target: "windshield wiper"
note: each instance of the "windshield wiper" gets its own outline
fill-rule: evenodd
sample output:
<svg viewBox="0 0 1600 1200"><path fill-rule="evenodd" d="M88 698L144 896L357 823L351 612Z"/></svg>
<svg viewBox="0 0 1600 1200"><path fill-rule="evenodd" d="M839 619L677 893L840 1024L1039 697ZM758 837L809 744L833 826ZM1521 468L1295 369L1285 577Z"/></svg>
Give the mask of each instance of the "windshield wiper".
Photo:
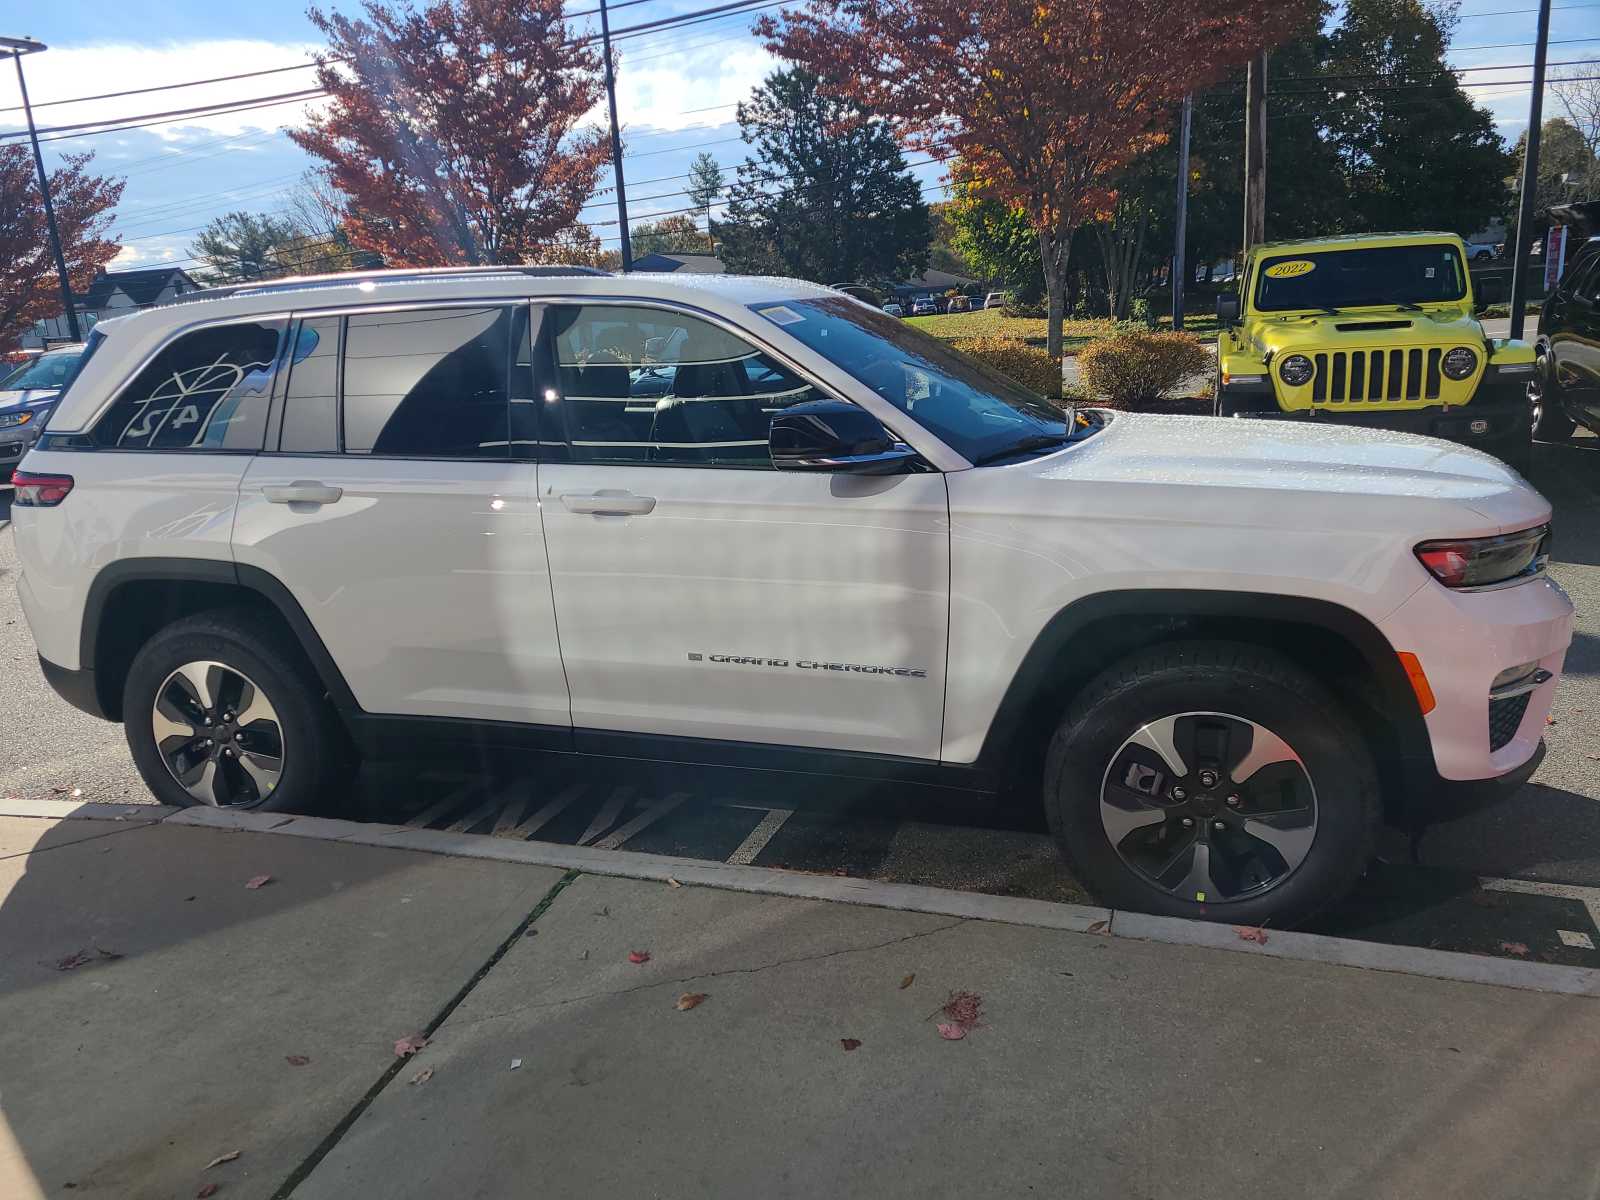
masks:
<svg viewBox="0 0 1600 1200"><path fill-rule="evenodd" d="M1395 306L1398 310L1405 311L1421 312L1424 311L1420 305L1410 302L1398 302Z"/></svg>
<svg viewBox="0 0 1600 1200"><path fill-rule="evenodd" d="M1319 310L1331 315L1338 316L1344 315L1339 308L1327 305L1318 305Z"/></svg>
<svg viewBox="0 0 1600 1200"><path fill-rule="evenodd" d="M981 466L1029 452L1058 447L1069 443L1073 437L1072 432L1064 432L1057 435L1035 435L1003 448L978 457L972 461L974 466Z"/></svg>

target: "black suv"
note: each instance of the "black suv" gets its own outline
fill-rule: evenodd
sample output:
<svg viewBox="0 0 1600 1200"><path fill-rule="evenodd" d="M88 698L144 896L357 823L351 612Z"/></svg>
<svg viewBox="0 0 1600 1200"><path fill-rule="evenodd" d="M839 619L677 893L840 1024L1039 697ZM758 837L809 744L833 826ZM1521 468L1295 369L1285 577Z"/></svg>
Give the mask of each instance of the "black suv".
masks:
<svg viewBox="0 0 1600 1200"><path fill-rule="evenodd" d="M1551 217L1569 228L1575 244L1568 251L1568 265L1559 284L1546 300L1540 317L1535 378L1529 386L1536 437L1547 441L1565 440L1579 424L1600 434L1600 235L1600 200L1551 208Z"/></svg>

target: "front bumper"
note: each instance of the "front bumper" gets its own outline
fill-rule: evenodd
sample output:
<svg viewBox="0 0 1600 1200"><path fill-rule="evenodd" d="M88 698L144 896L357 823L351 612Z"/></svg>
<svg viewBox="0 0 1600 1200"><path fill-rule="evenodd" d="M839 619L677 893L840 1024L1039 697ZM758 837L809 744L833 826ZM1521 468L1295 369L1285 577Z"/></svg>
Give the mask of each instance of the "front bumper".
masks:
<svg viewBox="0 0 1600 1200"><path fill-rule="evenodd" d="M10 486L11 477L32 444L32 438L17 439L0 436L0 486Z"/></svg>

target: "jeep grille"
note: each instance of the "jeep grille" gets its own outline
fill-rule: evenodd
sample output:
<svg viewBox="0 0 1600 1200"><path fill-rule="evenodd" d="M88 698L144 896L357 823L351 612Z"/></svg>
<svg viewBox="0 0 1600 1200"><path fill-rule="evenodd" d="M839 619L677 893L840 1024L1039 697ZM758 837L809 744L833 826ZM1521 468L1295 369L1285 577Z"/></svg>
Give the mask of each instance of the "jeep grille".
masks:
<svg viewBox="0 0 1600 1200"><path fill-rule="evenodd" d="M1440 368L1442 349L1404 349L1319 352L1313 355L1315 373L1312 383L1312 403L1319 404L1434 401L1440 398L1442 377Z"/></svg>

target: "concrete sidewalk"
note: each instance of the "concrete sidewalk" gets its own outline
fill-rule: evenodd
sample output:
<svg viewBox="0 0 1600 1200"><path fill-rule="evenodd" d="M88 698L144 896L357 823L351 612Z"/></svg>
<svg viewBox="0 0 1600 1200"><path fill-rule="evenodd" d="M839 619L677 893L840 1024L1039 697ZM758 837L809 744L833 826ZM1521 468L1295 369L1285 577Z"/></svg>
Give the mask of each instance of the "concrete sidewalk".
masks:
<svg viewBox="0 0 1600 1200"><path fill-rule="evenodd" d="M971 1195L1475 1197L1591 1195L1600 1166L1593 1116L1600 1098L1600 1000L930 914L596 875L321 840L150 823L0 817L0 1196L189 1197L216 1181L218 1197ZM941 1008L955 991L982 996L980 1020L961 1041L940 1037ZM422 1030L431 1041L414 1059L396 1060L392 1042ZM680 1012L686 992L706 999Z"/></svg>

